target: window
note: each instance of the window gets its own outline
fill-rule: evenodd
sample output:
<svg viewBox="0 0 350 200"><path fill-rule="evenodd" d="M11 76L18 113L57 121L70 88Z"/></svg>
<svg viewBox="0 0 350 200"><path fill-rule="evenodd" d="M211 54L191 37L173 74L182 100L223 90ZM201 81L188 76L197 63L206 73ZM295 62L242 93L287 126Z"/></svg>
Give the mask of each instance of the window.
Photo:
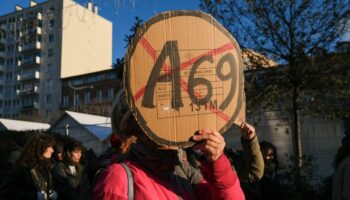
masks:
<svg viewBox="0 0 350 200"><path fill-rule="evenodd" d="M99 101L102 100L102 94L103 94L102 90L98 90L97 93L97 98Z"/></svg>
<svg viewBox="0 0 350 200"><path fill-rule="evenodd" d="M114 94L114 88L109 88L108 91L108 98L109 100L113 100Z"/></svg>
<svg viewBox="0 0 350 200"><path fill-rule="evenodd" d="M89 103L91 98L91 93L89 92L85 92L84 98L84 102L87 103Z"/></svg>
<svg viewBox="0 0 350 200"><path fill-rule="evenodd" d="M52 102L52 96L53 95L49 94L47 95L46 96L46 103L51 104Z"/></svg>
<svg viewBox="0 0 350 200"><path fill-rule="evenodd" d="M4 106L5 108L9 108L11 105L11 101L5 101Z"/></svg>
<svg viewBox="0 0 350 200"><path fill-rule="evenodd" d="M49 110L46 110L46 118L48 118L50 116L51 112L50 108Z"/></svg>
<svg viewBox="0 0 350 200"><path fill-rule="evenodd" d="M12 72L8 72L10 73L6 73L5 76L5 81L8 85L9 84L12 82Z"/></svg>
<svg viewBox="0 0 350 200"><path fill-rule="evenodd" d="M53 84L52 79L48 79L47 82L47 88L49 88L53 87Z"/></svg>
<svg viewBox="0 0 350 200"><path fill-rule="evenodd" d="M81 104L80 95L78 92L75 96L75 100L74 104L76 105L80 105Z"/></svg>
<svg viewBox="0 0 350 200"><path fill-rule="evenodd" d="M31 55L25 55L23 58L23 62L25 63L29 63L33 60L33 56Z"/></svg>
<svg viewBox="0 0 350 200"><path fill-rule="evenodd" d="M49 22L49 28L54 28L55 21L53 20L55 19L51 19Z"/></svg>
<svg viewBox="0 0 350 200"><path fill-rule="evenodd" d="M47 67L47 72L52 72L52 67L53 65L52 64L48 64Z"/></svg>
<svg viewBox="0 0 350 200"><path fill-rule="evenodd" d="M52 57L54 53L52 48L48 50L48 57Z"/></svg>
<svg viewBox="0 0 350 200"><path fill-rule="evenodd" d="M50 34L49 36L49 40L50 44L52 42L54 42L54 34Z"/></svg>
<svg viewBox="0 0 350 200"><path fill-rule="evenodd" d="M113 71L108 74L108 79L116 79L117 77L117 73Z"/></svg>
<svg viewBox="0 0 350 200"><path fill-rule="evenodd" d="M69 104L69 96L63 96L63 105L66 106Z"/></svg>
<svg viewBox="0 0 350 200"><path fill-rule="evenodd" d="M77 79L72 81L73 86L80 85L84 82L83 81L82 79Z"/></svg>
<svg viewBox="0 0 350 200"><path fill-rule="evenodd" d="M13 86L13 94L17 94L17 90L19 90L19 87L17 86ZM13 100L14 105L16 105L16 100Z"/></svg>

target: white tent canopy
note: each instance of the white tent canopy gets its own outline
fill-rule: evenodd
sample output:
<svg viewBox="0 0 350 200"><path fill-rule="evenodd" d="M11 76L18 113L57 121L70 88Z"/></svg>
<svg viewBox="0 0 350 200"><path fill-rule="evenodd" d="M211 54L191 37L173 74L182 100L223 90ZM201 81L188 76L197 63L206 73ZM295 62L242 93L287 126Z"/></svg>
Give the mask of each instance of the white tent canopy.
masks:
<svg viewBox="0 0 350 200"><path fill-rule="evenodd" d="M88 130L100 140L102 141L106 139L112 133L111 120L109 117L106 117L88 114L80 113L69 111L65 111L67 115L71 117L76 121L83 126Z"/></svg>
<svg viewBox="0 0 350 200"><path fill-rule="evenodd" d="M38 130L46 130L50 128L50 125L45 123L32 122L19 120L5 119L0 118L0 122L3 126L5 130L17 131L21 131Z"/></svg>

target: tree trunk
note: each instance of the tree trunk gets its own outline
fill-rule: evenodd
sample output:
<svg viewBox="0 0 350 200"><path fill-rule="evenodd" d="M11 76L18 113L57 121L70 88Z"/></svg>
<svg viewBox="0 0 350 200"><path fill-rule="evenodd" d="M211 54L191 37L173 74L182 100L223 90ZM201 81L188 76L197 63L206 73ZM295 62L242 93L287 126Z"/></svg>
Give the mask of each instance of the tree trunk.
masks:
<svg viewBox="0 0 350 200"><path fill-rule="evenodd" d="M301 188L300 189L301 184L301 179L300 174L301 176L302 158L301 140L300 131L300 115L298 103L299 92L298 91L298 87L294 85L293 88L293 104L292 108L293 120L293 148L295 159L295 165L296 169L295 178L295 184L297 191L297 199L301 199L301 192L300 194Z"/></svg>

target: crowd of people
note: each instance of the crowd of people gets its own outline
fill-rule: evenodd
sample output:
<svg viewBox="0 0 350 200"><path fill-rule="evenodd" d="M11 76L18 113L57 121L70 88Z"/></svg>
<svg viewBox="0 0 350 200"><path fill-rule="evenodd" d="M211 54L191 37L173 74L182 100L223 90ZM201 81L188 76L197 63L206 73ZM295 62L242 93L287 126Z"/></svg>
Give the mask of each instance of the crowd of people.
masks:
<svg viewBox="0 0 350 200"><path fill-rule="evenodd" d="M83 167L80 163L83 147L81 143L73 140L66 144L63 149L62 144L56 144L55 140L51 135L44 133L39 133L29 141L17 158L9 157L16 160L13 163L0 187L0 199L12 199L17 200L21 199L36 200L54 200L65 199L70 200L79 199L80 184L83 173Z"/></svg>
<svg viewBox="0 0 350 200"><path fill-rule="evenodd" d="M111 143L111 148L97 160L90 156L86 156L85 165L82 164L82 155L85 149L80 142L72 140L65 144L57 143L51 135L43 133L37 134L25 147L21 152L15 152L14 156L10 156L12 165L0 187L0 199L57 200L99 199L110 200L143 199L161 200L166 199L202 199L267 200L282 199L279 195L281 188L279 180L277 150L271 143L263 141L259 143L254 127L246 122L240 125L242 150L230 149L225 146L225 140L218 131L210 127L200 130L190 138L197 144L187 149L182 149L172 146L162 146L149 139L139 126L127 105L124 92L120 90L112 109L112 122L113 134L110 139ZM349 133L343 140L335 161L335 172L333 180L333 200L339 200L350 199L350 138Z"/></svg>

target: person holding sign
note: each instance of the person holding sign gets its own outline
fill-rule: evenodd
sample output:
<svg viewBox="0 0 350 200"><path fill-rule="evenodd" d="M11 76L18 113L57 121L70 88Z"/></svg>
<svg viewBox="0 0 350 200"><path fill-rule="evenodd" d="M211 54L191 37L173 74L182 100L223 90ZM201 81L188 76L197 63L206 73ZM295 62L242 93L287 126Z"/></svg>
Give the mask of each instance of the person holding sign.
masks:
<svg viewBox="0 0 350 200"><path fill-rule="evenodd" d="M225 142L221 134L234 124L240 125L245 117L245 107L243 65L241 51L237 42L231 34L209 14L198 11L177 10L160 13L150 19L138 29L126 53L123 74L124 91L120 91L112 111L112 122L113 132L119 136L125 144L132 136L137 138L136 143L131 145L130 149L120 160L113 163L101 173L93 193L93 199L148 199L152 200L175 199L228 199L239 200L245 198L236 175L233 171L229 161L223 153ZM181 161L178 156L178 149L191 147L200 152L200 171Z"/></svg>
<svg viewBox="0 0 350 200"><path fill-rule="evenodd" d="M120 91L112 110L112 125L114 134L116 134L124 141L133 136L137 137L136 143L132 145L130 151L122 158L123 163L114 162L108 167L102 173L94 189L92 199L103 199L107 200L124 199L148 199L153 200L174 199L230 199L239 200L244 199L244 195L240 186L239 180L233 171L229 161L223 153L225 142L223 138L219 132L213 129L202 129L192 136L192 140L197 143L193 147L203 153L200 159L201 165L200 172L192 167L186 162L182 162L178 157L178 149L174 147L158 145L147 137L136 121L128 107L124 91ZM134 182L130 186L130 179ZM128 172L130 170L132 178ZM126 165L127 169L122 166Z"/></svg>

